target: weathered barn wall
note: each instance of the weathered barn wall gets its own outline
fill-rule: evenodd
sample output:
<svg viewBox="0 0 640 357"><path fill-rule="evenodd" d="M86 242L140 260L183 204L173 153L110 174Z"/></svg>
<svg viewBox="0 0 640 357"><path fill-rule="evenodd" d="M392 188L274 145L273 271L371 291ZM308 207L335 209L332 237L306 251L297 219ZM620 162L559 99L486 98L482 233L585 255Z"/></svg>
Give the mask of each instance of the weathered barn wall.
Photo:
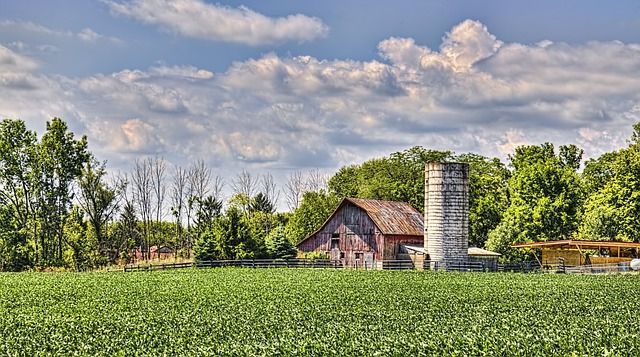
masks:
<svg viewBox="0 0 640 357"><path fill-rule="evenodd" d="M429 253L430 260L441 268L445 268L447 263L467 261L468 247L468 220L469 198L469 171L468 164L458 163L428 163L425 168L425 200L424 247Z"/></svg>
<svg viewBox="0 0 640 357"><path fill-rule="evenodd" d="M366 261L382 260L382 256L378 248L383 246L383 235L379 232L374 223L364 210L348 202L340 208L322 227L319 231L298 245L298 249L304 252L319 251L329 252L331 259L343 261L346 266L355 266L357 261L359 267Z"/></svg>

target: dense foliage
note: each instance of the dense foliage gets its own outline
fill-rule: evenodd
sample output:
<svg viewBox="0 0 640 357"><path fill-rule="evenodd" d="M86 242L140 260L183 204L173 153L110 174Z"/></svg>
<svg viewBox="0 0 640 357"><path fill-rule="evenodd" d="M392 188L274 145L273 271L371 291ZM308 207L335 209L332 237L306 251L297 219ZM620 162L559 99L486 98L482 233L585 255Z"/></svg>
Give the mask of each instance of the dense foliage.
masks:
<svg viewBox="0 0 640 357"><path fill-rule="evenodd" d="M165 355L224 356L298 355L303 356L469 356L492 355L525 356L635 356L640 354L640 338L637 328L637 307L640 303L636 288L640 282L639 275L573 276L557 274L517 274L439 273L408 271L356 271L289 269L269 269L261 270L224 268L220 269L146 273L0 274L0 355L151 356Z"/></svg>
<svg viewBox="0 0 640 357"><path fill-rule="evenodd" d="M106 162L101 162L89 152L86 137L76 139L62 119L52 118L41 138L20 120L3 119L0 123L0 271L56 269L86 270L99 266L153 258L152 249L172 250L173 257L200 260L281 257L295 255L292 246L316 231L345 197L354 197L408 202L420 212L424 210L424 165L430 162L464 162L469 164L469 244L503 253L502 260L528 259L525 252L509 248L513 243L562 239L575 239L638 241L640 237L640 132L640 123L635 125L628 147L587 160L581 172L583 151L574 145L555 147L550 143L517 147L506 165L498 159L470 153L431 150L417 146L358 164L343 167L331 176L312 170L306 178L299 172L292 173L284 187L278 188L270 174L257 175L245 170L227 181L216 175L201 159L187 168L171 166L159 156L135 159L130 172L109 177ZM277 212L280 192L285 193L291 212ZM230 198L223 195L225 185L231 189Z"/></svg>

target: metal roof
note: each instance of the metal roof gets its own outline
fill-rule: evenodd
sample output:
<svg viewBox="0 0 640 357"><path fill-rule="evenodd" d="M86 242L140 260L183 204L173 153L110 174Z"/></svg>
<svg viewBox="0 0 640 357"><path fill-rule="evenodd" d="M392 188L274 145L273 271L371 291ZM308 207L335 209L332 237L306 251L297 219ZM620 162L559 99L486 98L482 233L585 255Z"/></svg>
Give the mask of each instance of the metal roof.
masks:
<svg viewBox="0 0 640 357"><path fill-rule="evenodd" d="M476 247L469 247L468 250L468 255L473 256L498 257L502 254L495 252Z"/></svg>
<svg viewBox="0 0 640 357"><path fill-rule="evenodd" d="M349 202L363 209L371 218L383 234L388 235L409 235L424 236L424 219L422 214L406 202L400 202L376 200L353 198L345 198L339 207L341 207L345 202Z"/></svg>
<svg viewBox="0 0 640 357"><path fill-rule="evenodd" d="M476 247L468 247L468 255L472 256L481 257L498 257L502 254ZM429 254L425 247L417 246L413 245L403 244L403 246L408 250L425 254Z"/></svg>

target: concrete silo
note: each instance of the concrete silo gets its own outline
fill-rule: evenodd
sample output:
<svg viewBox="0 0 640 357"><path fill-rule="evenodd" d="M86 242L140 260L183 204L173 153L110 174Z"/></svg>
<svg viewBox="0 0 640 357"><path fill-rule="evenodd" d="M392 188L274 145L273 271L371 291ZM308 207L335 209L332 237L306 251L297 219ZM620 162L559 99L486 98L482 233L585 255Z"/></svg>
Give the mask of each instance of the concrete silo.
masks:
<svg viewBox="0 0 640 357"><path fill-rule="evenodd" d="M424 233L424 246L429 255L431 262L431 268L445 269L453 264L467 263L468 257L468 221L469 199L469 169L468 164L460 163L428 163L425 168L425 210Z"/></svg>

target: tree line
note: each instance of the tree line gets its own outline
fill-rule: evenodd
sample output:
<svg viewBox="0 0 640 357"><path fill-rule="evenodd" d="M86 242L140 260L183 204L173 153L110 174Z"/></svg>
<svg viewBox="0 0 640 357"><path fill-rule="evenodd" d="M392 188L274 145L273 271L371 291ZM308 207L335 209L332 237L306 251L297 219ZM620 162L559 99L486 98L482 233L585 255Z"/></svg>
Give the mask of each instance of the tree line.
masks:
<svg viewBox="0 0 640 357"><path fill-rule="evenodd" d="M86 137L76 138L62 119L54 118L47 125L41 139L20 120L3 119L0 123L0 271L54 268L81 270L153 257L151 247L165 246L171 248L176 258L197 259L287 258L296 256L295 244L317 230L345 196L408 202L420 212L424 209L424 165L430 162L467 162L470 170L469 244L503 253L505 260L525 259L525 253L508 248L513 243L562 239L579 239L637 241L640 235L639 211L640 205L640 123L633 126L634 131L626 147L583 162L583 151L574 145L555 147L550 143L517 147L505 165L501 160L470 153L457 155L449 151L430 150L417 146L356 165L344 166L331 176L317 170L292 172L283 188L279 188L270 174L259 175L243 170L227 181L200 160L188 167L172 166L159 156L135 159L130 172L108 176L106 166L89 152ZM289 212L279 212L277 205L281 200L287 203ZM230 197L224 197L225 187L231 192Z"/></svg>

